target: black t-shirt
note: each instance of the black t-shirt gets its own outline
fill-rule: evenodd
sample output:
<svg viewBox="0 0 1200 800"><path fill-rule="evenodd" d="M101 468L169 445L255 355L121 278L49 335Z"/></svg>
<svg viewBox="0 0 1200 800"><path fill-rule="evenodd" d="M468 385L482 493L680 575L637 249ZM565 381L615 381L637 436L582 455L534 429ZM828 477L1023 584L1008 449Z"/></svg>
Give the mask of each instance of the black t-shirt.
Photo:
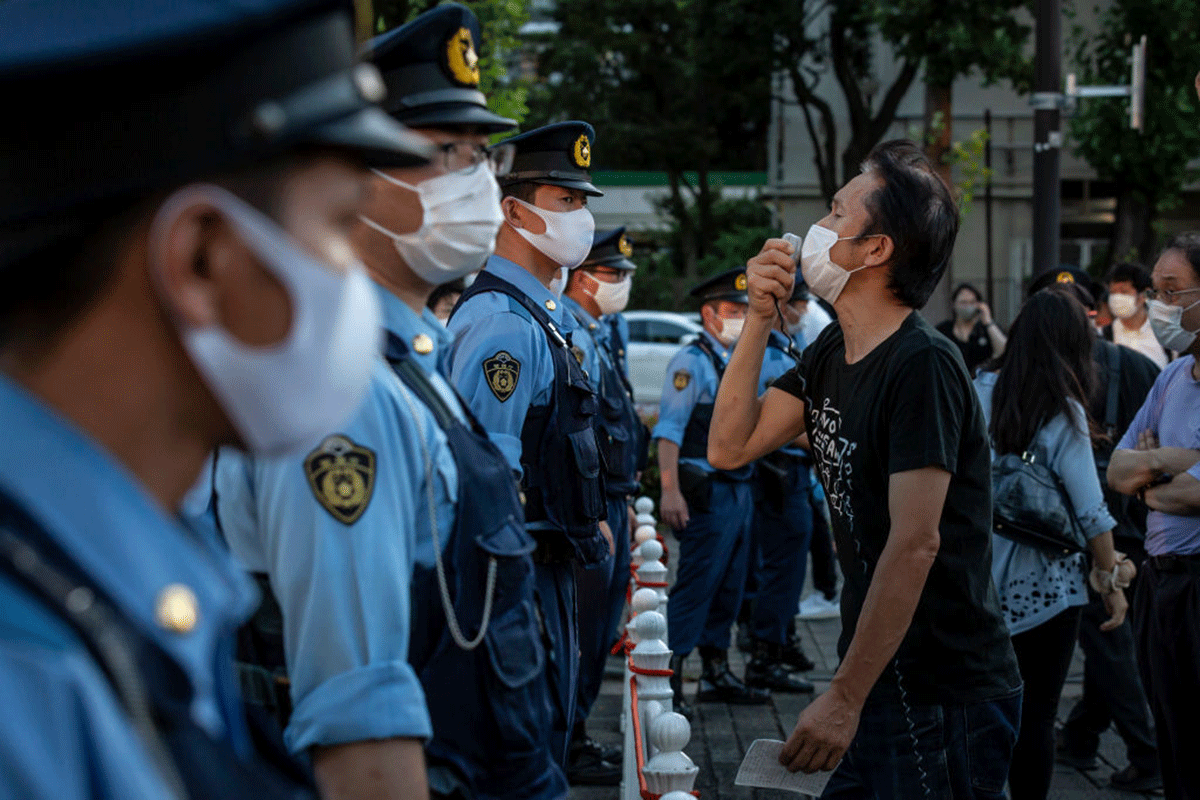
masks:
<svg viewBox="0 0 1200 800"><path fill-rule="evenodd" d="M890 474L934 466L952 473L940 524L940 546L910 627L894 659L872 691L869 702L896 701L903 693L913 702L932 704L970 703L995 698L1016 689L1022 683L991 577L991 466L985 419L957 349L914 311L892 335L856 364L847 365L841 326L831 324L805 352L802 363L773 384L804 401L812 456L827 496L843 574L842 633L837 650L844 657L854 632L872 575L890 532L888 492Z"/></svg>
<svg viewBox="0 0 1200 800"><path fill-rule="evenodd" d="M976 322L965 342L958 340L953 331L954 320L947 320L937 324L937 330L958 347L966 366L969 375L974 376L979 367L992 358L992 346L985 326L980 322Z"/></svg>

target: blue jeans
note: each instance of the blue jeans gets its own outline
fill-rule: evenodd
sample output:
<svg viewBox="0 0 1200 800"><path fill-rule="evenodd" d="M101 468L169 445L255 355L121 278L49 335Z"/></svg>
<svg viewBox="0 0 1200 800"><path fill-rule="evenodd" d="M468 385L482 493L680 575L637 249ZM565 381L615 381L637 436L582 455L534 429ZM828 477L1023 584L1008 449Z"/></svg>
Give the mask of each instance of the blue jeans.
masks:
<svg viewBox="0 0 1200 800"><path fill-rule="evenodd" d="M1019 729L1022 692L1018 691L995 700L965 705L909 705L899 702L871 704L864 708L855 739L821 797L826 800L971 800L1002 800L1012 753Z"/></svg>

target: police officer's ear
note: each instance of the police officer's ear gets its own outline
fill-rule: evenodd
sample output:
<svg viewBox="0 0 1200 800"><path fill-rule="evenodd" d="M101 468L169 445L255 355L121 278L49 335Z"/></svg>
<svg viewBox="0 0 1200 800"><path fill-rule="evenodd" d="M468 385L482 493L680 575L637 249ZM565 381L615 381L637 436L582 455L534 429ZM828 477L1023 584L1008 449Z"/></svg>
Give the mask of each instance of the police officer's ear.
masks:
<svg viewBox="0 0 1200 800"><path fill-rule="evenodd" d="M700 311L702 322L706 326L715 324L718 316L716 304L712 302L706 302L701 307Z"/></svg>
<svg viewBox="0 0 1200 800"><path fill-rule="evenodd" d="M545 221L536 213L521 204L516 197L510 195L502 198L501 207L505 221L513 227L527 230L535 235L545 233L546 229ZM533 199L525 201L533 205Z"/></svg>

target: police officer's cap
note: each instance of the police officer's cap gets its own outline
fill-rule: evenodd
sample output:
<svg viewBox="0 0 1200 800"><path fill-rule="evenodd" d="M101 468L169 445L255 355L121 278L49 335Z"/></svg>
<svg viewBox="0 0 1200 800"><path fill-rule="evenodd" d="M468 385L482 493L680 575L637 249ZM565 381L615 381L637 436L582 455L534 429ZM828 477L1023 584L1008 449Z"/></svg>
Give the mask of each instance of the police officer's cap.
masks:
<svg viewBox="0 0 1200 800"><path fill-rule="evenodd" d="M559 186L580 190L591 196L603 196L593 184L588 170L591 162L591 150L595 140L595 131L587 122L567 121L552 124L505 139L517 148L510 173L499 179L504 186L527 182Z"/></svg>
<svg viewBox="0 0 1200 800"><path fill-rule="evenodd" d="M1097 294L1097 282L1085 272L1076 268L1066 266L1043 272L1033 279L1028 290L1029 297L1043 289L1059 284L1076 284L1093 296Z"/></svg>
<svg viewBox="0 0 1200 800"><path fill-rule="evenodd" d="M636 264L630 260L633 250L632 245L625 234L626 228L624 226L611 230L596 230L593 237L593 246L587 257L579 268L586 268L596 266L605 266L615 269L632 271L636 270Z"/></svg>
<svg viewBox="0 0 1200 800"><path fill-rule="evenodd" d="M475 126L483 131L493 133L511 130L517 126L516 122L488 111L485 97L479 89L480 75L476 48L480 45L480 25L474 14L461 4L447 3L424 13L405 25L375 38L368 43L367 57L380 69L387 89L387 99L381 104L394 118L413 127Z"/></svg>
<svg viewBox="0 0 1200 800"><path fill-rule="evenodd" d="M0 95L19 119L0 127L0 184L0 223L38 218L90 203L139 194L263 160L306 144L346 150L380 167L426 164L432 148L424 138L403 128L374 105L385 91L377 69L356 63L351 3L344 0L186 0L150 4L142 0L6 0L0 3Z"/></svg>
<svg viewBox="0 0 1200 800"><path fill-rule="evenodd" d="M716 274L694 287L689 293L693 297L698 298L702 303L714 300L725 300L743 304L748 303L747 282L744 266Z"/></svg>

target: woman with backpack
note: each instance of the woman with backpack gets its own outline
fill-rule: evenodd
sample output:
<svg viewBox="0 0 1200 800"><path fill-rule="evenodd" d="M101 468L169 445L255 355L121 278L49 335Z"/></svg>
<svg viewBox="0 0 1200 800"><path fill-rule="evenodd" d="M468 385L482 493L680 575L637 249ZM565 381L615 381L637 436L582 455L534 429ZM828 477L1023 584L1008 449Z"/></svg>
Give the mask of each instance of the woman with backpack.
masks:
<svg viewBox="0 0 1200 800"><path fill-rule="evenodd" d="M1107 510L1092 457L1092 437L1098 435L1086 409L1095 378L1090 325L1082 305L1063 291L1048 288L1030 297L1012 326L1005 352L983 368L975 382L991 435L998 513L1001 509L1001 478L1011 482L1019 468L1028 467L1054 479L1048 491L1022 493L1026 503L1042 503L1046 507L1023 510L1035 515L1044 510L1048 519L1066 519L1093 558L1090 577L1081 552L1066 552L1015 534L997 514L997 535L993 537L992 572L1025 686L1021 725L1011 764L1009 782L1012 800L1041 800L1047 796L1054 762L1054 719L1076 640L1082 606L1087 602L1086 580L1101 594L1110 617L1100 628L1110 631L1123 623L1128 605L1122 589L1134 575L1134 565L1114 549L1112 532L1115 522ZM1016 463L1018 468L1004 473L996 468Z"/></svg>

